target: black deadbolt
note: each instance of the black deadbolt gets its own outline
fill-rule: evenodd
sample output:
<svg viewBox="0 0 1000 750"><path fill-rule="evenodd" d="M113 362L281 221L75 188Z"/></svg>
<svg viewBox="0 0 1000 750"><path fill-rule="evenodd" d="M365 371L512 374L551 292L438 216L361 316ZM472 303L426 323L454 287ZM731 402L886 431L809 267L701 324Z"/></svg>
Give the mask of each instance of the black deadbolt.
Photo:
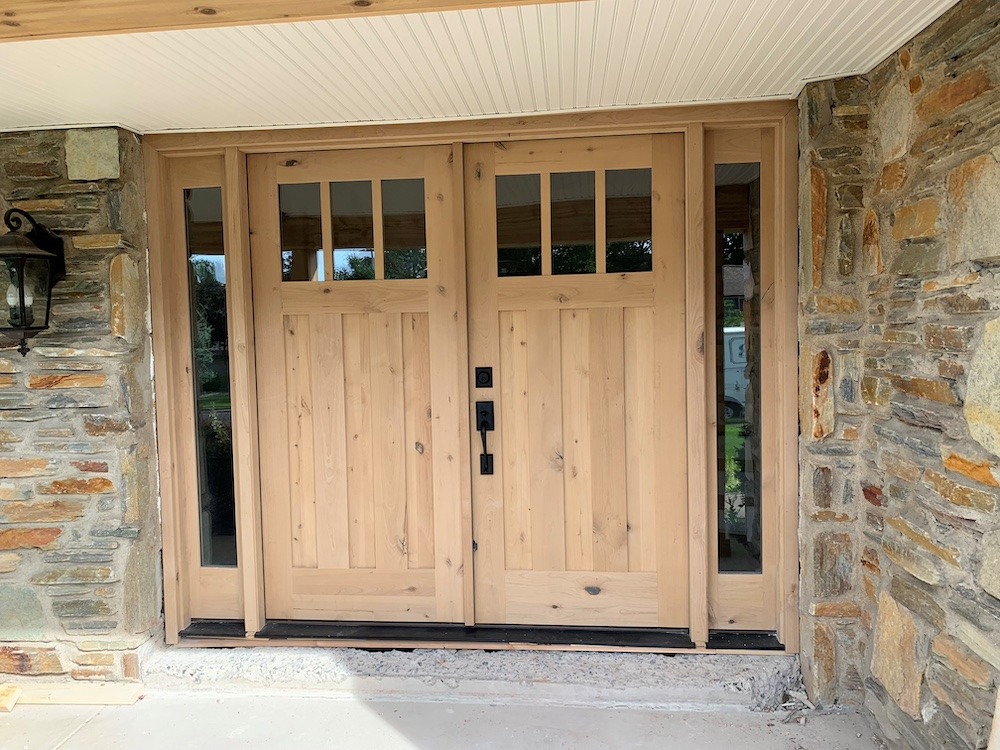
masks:
<svg viewBox="0 0 1000 750"><path fill-rule="evenodd" d="M493 388L493 375L491 367L475 367L475 383L477 388Z"/></svg>

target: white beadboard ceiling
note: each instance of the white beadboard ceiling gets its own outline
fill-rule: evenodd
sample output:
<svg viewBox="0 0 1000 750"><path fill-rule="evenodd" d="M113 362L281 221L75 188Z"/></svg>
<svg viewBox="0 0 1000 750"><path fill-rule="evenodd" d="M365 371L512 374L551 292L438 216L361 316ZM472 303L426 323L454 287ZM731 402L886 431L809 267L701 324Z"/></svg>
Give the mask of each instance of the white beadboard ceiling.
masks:
<svg viewBox="0 0 1000 750"><path fill-rule="evenodd" d="M4 104L0 111L0 130L108 124L122 125L140 133L416 121L704 102L727 102L795 97L807 81L867 71L955 4L958 0L586 0L561 4L342 19L327 21L19 42L0 44Z"/></svg>

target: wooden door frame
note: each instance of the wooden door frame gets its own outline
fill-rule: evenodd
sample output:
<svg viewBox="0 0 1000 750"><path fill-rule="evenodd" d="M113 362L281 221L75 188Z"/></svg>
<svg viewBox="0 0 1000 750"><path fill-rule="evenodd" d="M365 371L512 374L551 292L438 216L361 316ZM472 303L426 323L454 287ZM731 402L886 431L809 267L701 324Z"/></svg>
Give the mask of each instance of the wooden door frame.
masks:
<svg viewBox="0 0 1000 750"><path fill-rule="evenodd" d="M268 641L252 637L264 625L259 463L256 441L256 374L254 369L246 165L247 154L268 152L451 144L459 162L465 145L494 141L632 134L685 133L687 193L686 230L688 309L685 313L690 417L688 421L691 637L701 651L708 652L709 513L710 491L708 382L704 356L706 316L704 168L706 129L759 128L770 133L775 145L775 340L780 356L774 372L779 397L774 415L775 496L780 504L777 525L777 591L778 634L787 654L799 652L798 577L798 423L796 399L787 396L797 392L797 104L794 100L720 105L705 105L498 118L454 122L149 135L143 141L147 198L158 448L162 518L166 641L177 644L192 619L190 577L184 563L186 544L180 445L190 440L189 426L177 417L178 407L192 398L190 375L183 372L191 347L184 348L172 326L189 314L170 255L178 250L176 231L170 225L173 198L166 178L175 160L191 157L223 159L224 224L227 263L233 264L229 303L232 393L241 402L234 406L234 450L239 582L246 639L198 640L201 645L233 645ZM456 241L464 244L464 226L456 226ZM471 577L466 577L466 601L472 601ZM462 180L462 164L456 164L455 180Z"/></svg>

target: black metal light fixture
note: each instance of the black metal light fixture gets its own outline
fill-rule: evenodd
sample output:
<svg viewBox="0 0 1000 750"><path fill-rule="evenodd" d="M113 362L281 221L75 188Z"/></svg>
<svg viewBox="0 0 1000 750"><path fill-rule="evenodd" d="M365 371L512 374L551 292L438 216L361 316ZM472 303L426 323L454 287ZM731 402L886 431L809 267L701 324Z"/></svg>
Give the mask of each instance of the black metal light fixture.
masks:
<svg viewBox="0 0 1000 750"><path fill-rule="evenodd" d="M26 212L17 208L6 211L3 220L10 232L0 236L0 292L6 291L6 315L0 310L0 333L19 342L18 350L24 357L29 350L27 340L49 327L52 287L65 276L65 257L62 239L37 222ZM30 229L25 229L25 220L30 224Z"/></svg>

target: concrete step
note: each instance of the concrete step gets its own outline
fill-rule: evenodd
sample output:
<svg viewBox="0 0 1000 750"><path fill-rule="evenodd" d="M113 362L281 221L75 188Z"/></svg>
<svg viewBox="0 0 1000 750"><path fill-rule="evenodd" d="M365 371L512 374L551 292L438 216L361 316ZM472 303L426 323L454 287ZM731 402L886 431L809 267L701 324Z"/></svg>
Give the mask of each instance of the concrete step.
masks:
<svg viewBox="0 0 1000 750"><path fill-rule="evenodd" d="M293 691L309 695L409 701L638 708L687 711L775 710L788 692L801 686L799 663L795 656L677 655L543 651L494 651L431 649L372 651L342 648L216 648L161 647L144 658L143 680L152 689L208 690L226 692Z"/></svg>

